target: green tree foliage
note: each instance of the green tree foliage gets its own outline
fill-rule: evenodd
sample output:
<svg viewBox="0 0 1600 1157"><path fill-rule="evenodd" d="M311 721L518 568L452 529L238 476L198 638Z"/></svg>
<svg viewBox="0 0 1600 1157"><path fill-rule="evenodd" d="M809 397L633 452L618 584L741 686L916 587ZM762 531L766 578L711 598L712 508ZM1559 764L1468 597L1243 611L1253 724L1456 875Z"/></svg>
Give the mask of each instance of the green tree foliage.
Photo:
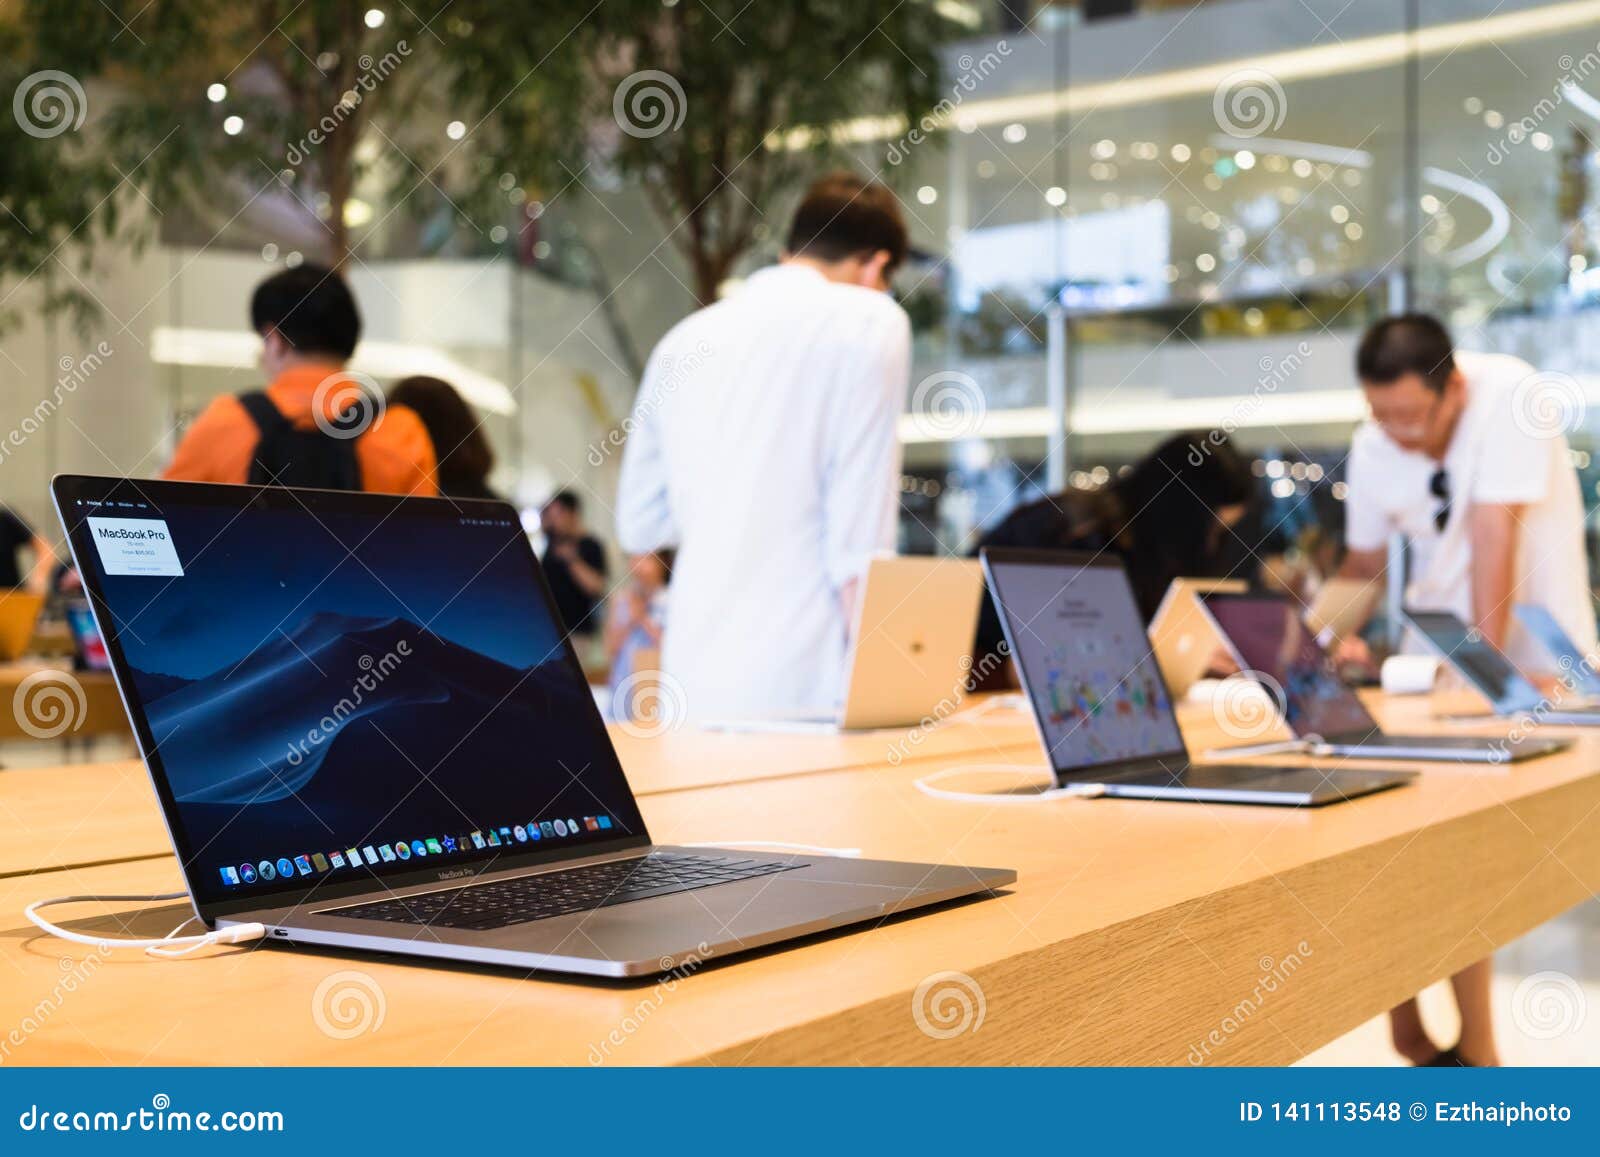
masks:
<svg viewBox="0 0 1600 1157"><path fill-rule="evenodd" d="M478 147L494 154L506 170L541 175L550 187L619 177L637 182L692 271L699 299L711 301L776 200L846 153L850 142L816 130L869 115L916 121L943 96L937 52L957 31L925 0L891 4L852 0L575 0L539 4L507 20L503 0L453 0L451 16L482 33L448 39L454 91L482 117Z"/></svg>
<svg viewBox="0 0 1600 1157"><path fill-rule="evenodd" d="M527 6L500 0L256 0L232 6L209 0L0 0L0 98L44 73L65 75L88 115L58 132L30 132L20 116L0 117L0 282L30 277L64 263L68 238L88 244L181 213L220 227L258 196L288 194L325 241L318 255L340 263L355 244L344 211L359 183L378 180L388 191L383 213L440 207L486 228L509 211L497 175L509 171L533 193L629 181L643 189L706 302L756 238L765 213L851 146L820 128L870 114L916 120L942 96L936 50L954 31L929 0L876 3L861 0L546 0ZM76 275L50 278L64 296L87 291ZM134 195L153 208L129 213Z"/></svg>

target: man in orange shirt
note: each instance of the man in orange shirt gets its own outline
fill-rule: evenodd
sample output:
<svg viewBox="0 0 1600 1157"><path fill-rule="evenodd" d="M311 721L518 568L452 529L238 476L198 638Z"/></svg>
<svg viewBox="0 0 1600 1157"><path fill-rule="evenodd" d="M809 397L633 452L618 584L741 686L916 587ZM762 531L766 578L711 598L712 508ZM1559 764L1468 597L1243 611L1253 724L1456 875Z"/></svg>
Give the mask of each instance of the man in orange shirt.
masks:
<svg viewBox="0 0 1600 1157"><path fill-rule="evenodd" d="M419 417L405 406L388 408L343 372L360 336L361 320L354 300L341 276L326 267L305 264L273 275L258 285L251 299L251 323L263 342L261 365L270 382L265 391L215 398L191 424L163 476L189 481L297 485L427 496L438 494L435 450Z"/></svg>

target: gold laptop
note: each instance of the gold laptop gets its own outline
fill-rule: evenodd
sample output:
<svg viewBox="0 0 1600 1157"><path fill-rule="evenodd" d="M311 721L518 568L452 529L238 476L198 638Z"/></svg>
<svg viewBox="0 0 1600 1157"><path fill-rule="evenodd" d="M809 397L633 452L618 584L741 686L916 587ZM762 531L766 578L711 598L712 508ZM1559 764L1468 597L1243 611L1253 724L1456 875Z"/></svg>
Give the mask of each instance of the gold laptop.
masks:
<svg viewBox="0 0 1600 1157"><path fill-rule="evenodd" d="M9 661L17 659L25 652L33 636L35 626L44 602L43 597L20 589L0 590L0 660Z"/></svg>
<svg viewBox="0 0 1600 1157"><path fill-rule="evenodd" d="M1171 582L1151 621L1148 631L1159 669L1173 698L1180 699L1204 675L1218 657L1228 655L1227 643L1201 602L1201 595L1213 593L1241 594L1248 590L1247 582L1240 579L1178 578Z"/></svg>

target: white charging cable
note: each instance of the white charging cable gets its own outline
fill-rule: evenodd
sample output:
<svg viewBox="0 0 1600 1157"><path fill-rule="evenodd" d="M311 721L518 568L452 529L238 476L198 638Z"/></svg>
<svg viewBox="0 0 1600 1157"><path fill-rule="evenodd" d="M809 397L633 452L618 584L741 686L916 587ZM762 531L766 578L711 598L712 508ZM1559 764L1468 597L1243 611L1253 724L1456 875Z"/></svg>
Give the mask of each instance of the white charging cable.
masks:
<svg viewBox="0 0 1600 1157"><path fill-rule="evenodd" d="M937 783L956 776L1006 775L1014 781L1019 773L1030 769L1019 765L995 764L980 764L946 768L914 781L917 790L933 798L959 802L1006 805L1031 804L1069 798L1096 798L1105 794L1105 784L1089 783L1044 789L1032 794L1018 794L966 792L936 787Z"/></svg>
<svg viewBox="0 0 1600 1157"><path fill-rule="evenodd" d="M122 938L86 935L65 929L47 920L37 913L45 908L69 904L143 901L149 902L188 898L189 893L180 891L160 894L140 895L75 895L39 900L28 905L23 912L26 918L49 935L94 947L142 949L149 955L170 958L183 956L209 945L246 943L265 938L268 930L261 923L249 923L218 929L202 934L178 936L182 930L198 918L191 916L161 939Z"/></svg>
<svg viewBox="0 0 1600 1157"><path fill-rule="evenodd" d="M859 848L832 848L808 844L765 840L724 840L683 844L677 846L701 848L765 849L834 856L846 858L860 858L863 851Z"/></svg>

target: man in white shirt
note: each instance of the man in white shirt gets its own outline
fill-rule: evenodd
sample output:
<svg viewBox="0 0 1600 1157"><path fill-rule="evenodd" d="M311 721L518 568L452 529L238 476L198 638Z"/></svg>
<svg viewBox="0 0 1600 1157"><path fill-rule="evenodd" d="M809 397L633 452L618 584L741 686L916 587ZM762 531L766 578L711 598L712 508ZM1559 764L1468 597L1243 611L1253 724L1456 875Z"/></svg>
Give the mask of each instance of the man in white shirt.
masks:
<svg viewBox="0 0 1600 1157"><path fill-rule="evenodd" d="M899 206L889 190L842 172L823 178L808 191L793 220L781 264L756 273L733 295L686 318L667 334L652 353L629 426L618 499L619 544L632 554L676 546L671 616L664 630L662 669L682 687L689 718L754 718L835 711L840 699L857 583L869 556L895 547L900 456L896 425L909 385L910 327L906 314L887 294L890 277L906 255L907 237Z"/></svg>
<svg viewBox="0 0 1600 1157"><path fill-rule="evenodd" d="M1355 365L1372 417L1357 430L1348 462L1347 557L1340 575L1374 580L1385 570L1387 538L1397 530L1410 538L1412 567L1405 596L1408 606L1453 611L1521 664L1548 668L1549 663L1510 615L1515 603L1539 603L1555 616L1579 646L1590 652L1597 642L1584 540L1584 508L1561 421L1552 421L1545 383L1526 362L1504 355L1456 353L1446 328L1429 315L1405 315L1380 321L1363 337ZM1459 1044L1441 1052L1426 1035L1414 1000L1391 1012L1395 1046L1414 1063L1496 1064L1497 1059L1489 997L1492 962L1485 959L1452 978L1463 1020Z"/></svg>

